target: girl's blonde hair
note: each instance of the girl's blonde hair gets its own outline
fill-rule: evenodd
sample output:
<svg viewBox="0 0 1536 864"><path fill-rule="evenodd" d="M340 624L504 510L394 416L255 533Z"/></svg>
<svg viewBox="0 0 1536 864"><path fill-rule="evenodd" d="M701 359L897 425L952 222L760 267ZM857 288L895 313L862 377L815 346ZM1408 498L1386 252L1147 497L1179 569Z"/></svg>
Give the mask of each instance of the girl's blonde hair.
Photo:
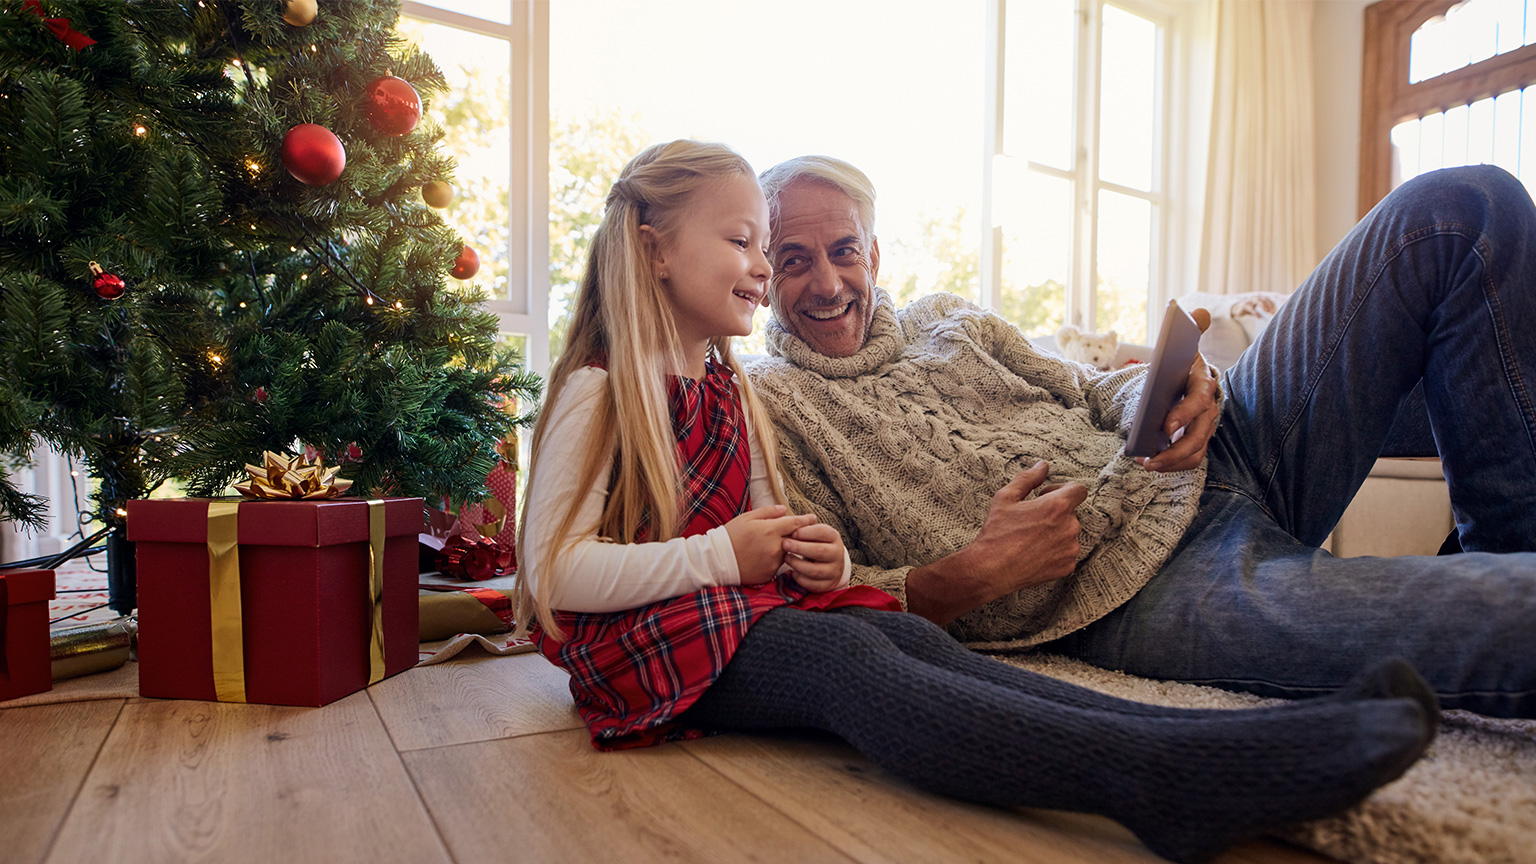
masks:
<svg viewBox="0 0 1536 864"><path fill-rule="evenodd" d="M578 490L562 513L524 512L517 543L524 549L529 530L541 532L550 551L535 573L521 568L518 577L518 633L525 632L535 618L550 637L563 639L549 606L561 559L577 541L594 537L620 543L636 542L643 528L646 540L663 541L676 537L679 527L679 467L666 380L668 370L682 368L681 347L666 290L651 264L655 244L666 242L695 196L735 176L754 177L750 164L722 144L680 140L649 147L628 163L606 197L604 216L592 240L565 348L549 375L546 400L533 434L528 484L531 489L543 468L538 459L552 413L572 372L598 361L608 368L606 387L590 420L597 443L580 466L577 490L589 489L603 471L609 475L609 495L597 526L576 526L575 519L584 497ZM766 461L765 466L777 503L784 504L773 432L749 382L731 351L728 337L717 337L708 344L716 360L731 369Z"/></svg>

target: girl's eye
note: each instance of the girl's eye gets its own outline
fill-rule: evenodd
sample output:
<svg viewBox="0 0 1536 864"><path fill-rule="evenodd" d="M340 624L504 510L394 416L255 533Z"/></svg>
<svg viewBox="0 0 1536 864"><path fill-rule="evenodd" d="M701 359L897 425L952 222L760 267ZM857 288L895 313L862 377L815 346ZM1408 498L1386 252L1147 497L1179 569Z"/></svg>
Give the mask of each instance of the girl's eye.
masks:
<svg viewBox="0 0 1536 864"><path fill-rule="evenodd" d="M747 248L748 244L745 239L733 239L729 241L736 245L740 248L744 250Z"/></svg>

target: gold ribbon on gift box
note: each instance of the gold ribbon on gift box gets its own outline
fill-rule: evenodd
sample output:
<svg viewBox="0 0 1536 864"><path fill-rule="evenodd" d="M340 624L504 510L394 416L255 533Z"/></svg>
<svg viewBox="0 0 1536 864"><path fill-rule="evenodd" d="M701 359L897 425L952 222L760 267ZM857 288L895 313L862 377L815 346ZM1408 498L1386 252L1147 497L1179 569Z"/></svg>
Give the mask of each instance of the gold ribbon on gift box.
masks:
<svg viewBox="0 0 1536 864"><path fill-rule="evenodd" d="M209 557L213 678L217 700L224 702L246 702L238 539L238 510L243 501L209 502L207 541ZM369 570L368 574L370 635L369 640L369 686L383 679L385 672L385 655L383 629L383 580L386 512L383 499L367 500L369 511ZM266 497L278 497L270 493L285 484L264 482L269 475L274 480L285 475L308 482L317 474L329 481L318 462L313 468L268 452L260 478L252 470L254 487L260 482ZM307 499L335 497L307 482L296 482L289 487L300 494L285 497Z"/></svg>

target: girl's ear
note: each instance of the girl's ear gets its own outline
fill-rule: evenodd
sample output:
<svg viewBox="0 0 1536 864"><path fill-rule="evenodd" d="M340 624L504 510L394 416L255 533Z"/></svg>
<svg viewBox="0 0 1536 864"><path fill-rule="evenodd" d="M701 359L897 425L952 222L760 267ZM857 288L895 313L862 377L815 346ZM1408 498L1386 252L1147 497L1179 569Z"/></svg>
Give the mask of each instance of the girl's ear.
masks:
<svg viewBox="0 0 1536 864"><path fill-rule="evenodd" d="M660 280L664 281L670 278L659 238L653 228L647 224L640 224L639 229L646 259L650 263L653 274Z"/></svg>

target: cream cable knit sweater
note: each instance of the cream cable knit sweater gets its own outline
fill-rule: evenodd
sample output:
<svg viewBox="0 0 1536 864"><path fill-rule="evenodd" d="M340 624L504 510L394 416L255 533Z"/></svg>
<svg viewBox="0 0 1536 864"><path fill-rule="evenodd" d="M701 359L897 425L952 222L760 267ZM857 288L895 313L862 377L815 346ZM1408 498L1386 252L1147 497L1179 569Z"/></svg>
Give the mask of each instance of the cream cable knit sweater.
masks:
<svg viewBox="0 0 1536 864"><path fill-rule="evenodd" d="M770 355L747 368L778 431L783 471L821 519L840 530L855 562L853 581L886 590L905 603L905 579L909 570L969 545L983 525L993 494L1017 473L1043 458L1051 465L1049 482L1079 481L1089 490L1078 512L1082 553L1071 576L1000 598L956 620L949 630L974 648L1022 648L1063 636L1105 615L1134 595L1165 561L1195 516L1206 468L1174 473L1149 473L1123 454L1122 449L1145 373L1141 366L1105 373L1042 353L1009 322L954 295L932 295L912 302L897 313L885 292L878 290L871 336L859 353L845 358L826 358L770 321L766 333Z"/></svg>

